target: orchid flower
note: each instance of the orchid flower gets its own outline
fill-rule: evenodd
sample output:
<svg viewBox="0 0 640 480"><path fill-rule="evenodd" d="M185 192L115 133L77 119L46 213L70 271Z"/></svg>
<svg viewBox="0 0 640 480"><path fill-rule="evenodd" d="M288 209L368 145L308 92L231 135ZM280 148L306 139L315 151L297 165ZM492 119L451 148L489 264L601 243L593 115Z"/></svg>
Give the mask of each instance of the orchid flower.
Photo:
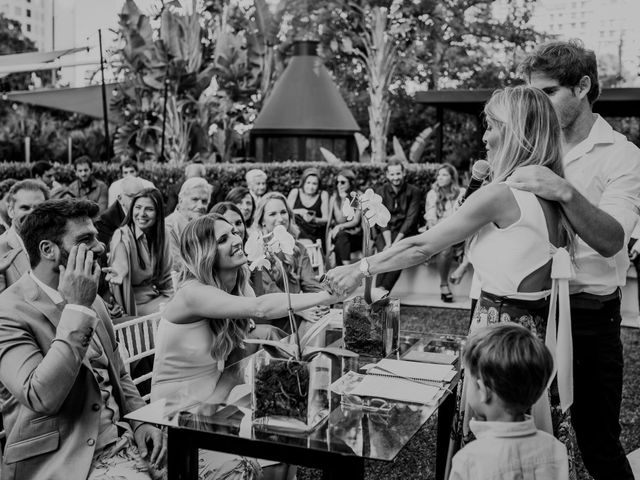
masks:
<svg viewBox="0 0 640 480"><path fill-rule="evenodd" d="M381 227L386 227L390 219L390 213L382 202L382 197L369 188L363 194L359 195L354 192L351 193L352 200L343 204L342 212L349 221L355 216L354 202L360 208L370 227L378 224Z"/></svg>
<svg viewBox="0 0 640 480"><path fill-rule="evenodd" d="M295 238L288 232L284 226L279 225L274 228L273 232L266 234L259 232L254 232L250 234L245 246L245 251L250 264L250 270L260 269L264 268L271 269L271 262L269 259L274 255L281 252L288 255L293 255L295 244Z"/></svg>

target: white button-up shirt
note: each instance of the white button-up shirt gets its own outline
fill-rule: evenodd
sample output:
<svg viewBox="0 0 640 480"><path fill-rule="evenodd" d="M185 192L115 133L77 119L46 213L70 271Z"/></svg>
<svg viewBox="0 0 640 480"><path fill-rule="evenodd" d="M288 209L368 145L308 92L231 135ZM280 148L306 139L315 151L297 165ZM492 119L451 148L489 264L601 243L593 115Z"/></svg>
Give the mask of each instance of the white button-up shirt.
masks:
<svg viewBox="0 0 640 480"><path fill-rule="evenodd" d="M621 134L617 132L598 114L596 120L587 138L566 153L563 160L566 179L587 199L618 221L624 230L625 237L624 248L613 257L604 258L580 239L576 237L576 275L570 285L571 293L585 292L597 295L605 295L613 293L616 288L625 284L629 262L626 246L636 223L640 208L640 150Z"/></svg>

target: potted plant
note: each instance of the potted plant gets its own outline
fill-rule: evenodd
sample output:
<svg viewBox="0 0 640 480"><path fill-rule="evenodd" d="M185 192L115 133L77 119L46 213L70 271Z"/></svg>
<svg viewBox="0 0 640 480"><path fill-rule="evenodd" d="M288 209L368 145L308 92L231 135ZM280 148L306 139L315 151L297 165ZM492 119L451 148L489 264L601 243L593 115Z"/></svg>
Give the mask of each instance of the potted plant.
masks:
<svg viewBox="0 0 640 480"><path fill-rule="evenodd" d="M272 429L300 431L310 431L327 418L330 412L330 387L332 380L333 358L355 356L352 352L343 349L316 347L308 345L323 326L323 321L318 322L301 337L298 331L291 304L288 282L284 280L284 285L288 301L288 316L292 333L290 337L281 341L267 340L244 340L248 343L259 343L270 350L262 350L254 355L251 375L252 389L252 405L254 425ZM264 235L259 232L254 232L247 241L246 249L251 269L269 267L273 261L280 270L283 278L287 278L284 265L278 254L292 255L295 244L295 240L283 226L277 226L272 233Z"/></svg>
<svg viewBox="0 0 640 480"><path fill-rule="evenodd" d="M374 302L371 297L372 277L365 278L365 287L364 296L357 296L344 302L343 307L343 336L346 349L362 355L379 357L388 355L398 348L400 311L398 299L386 296ZM372 189L367 189L363 194L351 193L351 200L343 203L343 212L348 219L354 218L356 208L362 212L363 242L363 255L367 256L372 253L371 238L371 227L375 225L385 227L390 219L390 213L383 204L381 196L374 193Z"/></svg>

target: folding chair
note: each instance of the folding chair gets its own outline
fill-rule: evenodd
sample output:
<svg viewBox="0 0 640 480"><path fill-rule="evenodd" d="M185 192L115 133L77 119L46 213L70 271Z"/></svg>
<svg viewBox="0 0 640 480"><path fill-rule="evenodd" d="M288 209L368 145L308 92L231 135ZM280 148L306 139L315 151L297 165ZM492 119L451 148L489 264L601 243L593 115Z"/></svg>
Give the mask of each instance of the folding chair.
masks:
<svg viewBox="0 0 640 480"><path fill-rule="evenodd" d="M158 323L161 317L161 312L151 314L140 317L115 325L114 328L119 345L119 350L128 371L131 375L131 364L147 357L152 357L155 353L155 340ZM144 382L151 379L152 371L134 378L132 375L133 383L140 389L139 385ZM148 402L150 397L150 394L144 394L143 399Z"/></svg>
<svg viewBox="0 0 640 480"><path fill-rule="evenodd" d="M317 277L319 278L326 273L324 261L323 249L321 240L319 239L314 243L303 243L310 257L311 263L312 266L317 273Z"/></svg>

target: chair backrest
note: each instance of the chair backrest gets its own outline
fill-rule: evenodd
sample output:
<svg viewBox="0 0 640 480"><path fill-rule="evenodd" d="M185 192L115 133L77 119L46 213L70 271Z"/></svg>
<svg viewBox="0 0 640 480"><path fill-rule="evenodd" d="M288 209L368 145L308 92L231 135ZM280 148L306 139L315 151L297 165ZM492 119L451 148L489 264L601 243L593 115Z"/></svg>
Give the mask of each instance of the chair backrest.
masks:
<svg viewBox="0 0 640 480"><path fill-rule="evenodd" d="M317 273L317 276L320 277L326 273L322 243L319 238L315 243L303 243L310 257L311 263L312 266Z"/></svg>
<svg viewBox="0 0 640 480"><path fill-rule="evenodd" d="M161 312L155 313L133 319L113 326L114 328L119 346L119 351L127 369L131 373L130 367L132 363L141 359L155 354L155 341L158 323L161 317ZM152 373L150 372L135 378L131 378L136 386L145 381L151 379ZM149 394L142 397L145 401L149 401Z"/></svg>

